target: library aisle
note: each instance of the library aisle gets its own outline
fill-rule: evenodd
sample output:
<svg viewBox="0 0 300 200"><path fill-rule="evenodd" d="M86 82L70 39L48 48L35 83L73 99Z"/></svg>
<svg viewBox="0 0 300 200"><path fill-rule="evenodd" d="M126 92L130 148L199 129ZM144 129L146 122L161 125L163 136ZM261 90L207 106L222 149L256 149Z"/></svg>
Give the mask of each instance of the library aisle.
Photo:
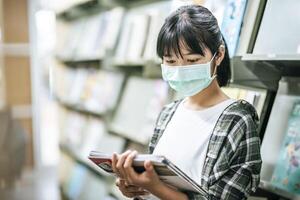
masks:
<svg viewBox="0 0 300 200"><path fill-rule="evenodd" d="M96 165L97 159L89 159L90 153L101 152L111 156L113 152L122 153L128 150L135 150L140 154L151 154L147 158L156 159L155 171L161 176L161 182L167 182L163 172L173 178L168 184L175 186L178 190L168 188L178 196L197 191L208 198L214 195L216 199L242 199L243 194L250 200L300 200L300 21L300 0L101 0L0 0L0 200L121 200L134 199L125 196L116 184L116 178L104 170L111 170L109 161ZM255 110L259 119L257 126L247 122L245 126L238 127L241 121L248 119L250 115L240 112L241 120L223 118L232 104L223 108L217 117L217 103L206 100L203 107L193 107L187 89L197 89L204 81L211 80L212 67L216 67L217 76L204 89L211 90L213 83L222 94ZM187 169L182 159L184 153L164 157L164 160L153 152L153 143L160 139L158 151L169 153L177 143L174 134L185 133L181 143L190 149L183 149L191 153L197 146L197 155ZM192 37L198 31L197 37L185 43L193 53L188 56L198 56L195 62L190 59L184 64L173 64L181 57L159 56L159 51L166 53L165 45L180 49L179 38ZM206 144L217 144L220 135L225 138L218 152L203 154L205 145L201 136L199 144L186 145L194 131L202 129L210 134ZM202 52L202 48L223 55L228 60L227 69L219 70L225 61L218 64L214 56L213 66L201 61L208 55ZM176 43L167 44L174 27L178 28L180 23L185 28L190 27L194 31L176 31ZM231 74L228 79L228 84L219 90L219 78L227 72ZM194 176L199 169L195 167L197 161L202 161L203 171L211 174L200 173L200 179ZM213 31L217 35L211 43L222 42L215 48L208 44ZM223 120L235 127L229 131L228 125L218 128L218 122ZM179 7L194 10L187 13L174 13ZM179 15L180 20L169 20L170 13ZM246 139L234 132L242 132L254 137ZM136 160L134 164L137 170L146 170ZM206 7L215 17L205 18ZM204 125L211 123L216 118L211 130ZM197 115L199 123L193 123L196 118L184 119ZM144 199L157 199L154 194ZM200 10L204 13L189 17ZM222 185L222 195L216 190ZM254 111L250 120L257 119ZM201 93L199 88L193 95ZM159 33L162 27L167 31ZM215 167L207 169L213 163ZM235 198L231 196L235 192Z"/></svg>

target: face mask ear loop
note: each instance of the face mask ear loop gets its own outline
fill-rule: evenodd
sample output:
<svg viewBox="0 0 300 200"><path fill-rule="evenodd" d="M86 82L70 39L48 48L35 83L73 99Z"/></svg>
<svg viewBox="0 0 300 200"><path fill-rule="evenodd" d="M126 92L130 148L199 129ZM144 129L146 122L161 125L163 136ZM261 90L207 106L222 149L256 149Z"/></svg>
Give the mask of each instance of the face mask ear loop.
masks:
<svg viewBox="0 0 300 200"><path fill-rule="evenodd" d="M217 73L216 75L217 67L219 66L215 66L214 71L212 75L212 79L216 78L217 77ZM217 53L216 51L212 58L210 62L212 62L212 61L215 57Z"/></svg>

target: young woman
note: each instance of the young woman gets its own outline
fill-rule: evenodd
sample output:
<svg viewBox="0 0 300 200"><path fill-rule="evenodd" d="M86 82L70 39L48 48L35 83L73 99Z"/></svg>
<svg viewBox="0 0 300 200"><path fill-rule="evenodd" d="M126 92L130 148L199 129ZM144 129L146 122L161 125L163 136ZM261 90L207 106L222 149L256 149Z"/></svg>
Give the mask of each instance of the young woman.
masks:
<svg viewBox="0 0 300 200"><path fill-rule="evenodd" d="M180 200L189 199L234 199L239 200L246 199L250 193L255 191L259 183L261 166L260 141L257 130L258 118L255 110L247 101L231 99L222 92L221 87L227 85L231 75L227 46L218 26L216 19L208 9L198 5L183 6L170 15L165 21L158 36L157 47L157 53L162 59L162 73L163 77L173 89L186 97L165 106L158 117L155 129L149 147L149 153L164 155L168 158L203 187L209 195L205 196L191 192L183 192L172 188L160 181L150 162L145 162L146 171L138 175L131 166L132 160L137 153L136 151L127 151L119 155L113 154L113 168L119 177L116 183L123 194L128 197L136 197L150 193L160 199Z"/></svg>

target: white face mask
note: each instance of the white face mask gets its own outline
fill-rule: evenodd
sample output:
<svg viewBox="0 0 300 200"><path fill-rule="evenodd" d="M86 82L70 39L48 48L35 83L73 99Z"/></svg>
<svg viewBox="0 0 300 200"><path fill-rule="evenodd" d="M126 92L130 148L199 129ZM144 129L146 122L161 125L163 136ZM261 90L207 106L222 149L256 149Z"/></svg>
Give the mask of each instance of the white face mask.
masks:
<svg viewBox="0 0 300 200"><path fill-rule="evenodd" d="M180 66L170 66L163 64L161 64L162 71L162 75L163 79L169 83L170 87L177 91L178 92L182 95L186 97L188 96L192 96L200 92L209 86L213 80L216 76L216 75L211 76L211 63L214 58L216 54L217 53L215 53L211 60L208 62L204 64L199 64Z"/></svg>

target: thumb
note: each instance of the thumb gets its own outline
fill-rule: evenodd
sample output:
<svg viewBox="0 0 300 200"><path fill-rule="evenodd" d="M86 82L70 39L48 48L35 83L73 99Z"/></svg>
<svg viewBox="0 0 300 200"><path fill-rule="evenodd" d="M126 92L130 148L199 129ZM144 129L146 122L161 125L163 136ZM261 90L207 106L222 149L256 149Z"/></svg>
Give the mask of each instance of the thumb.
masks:
<svg viewBox="0 0 300 200"><path fill-rule="evenodd" d="M145 161L144 166L146 170L146 171L148 174L152 174L155 173L154 168L151 162L152 161Z"/></svg>

